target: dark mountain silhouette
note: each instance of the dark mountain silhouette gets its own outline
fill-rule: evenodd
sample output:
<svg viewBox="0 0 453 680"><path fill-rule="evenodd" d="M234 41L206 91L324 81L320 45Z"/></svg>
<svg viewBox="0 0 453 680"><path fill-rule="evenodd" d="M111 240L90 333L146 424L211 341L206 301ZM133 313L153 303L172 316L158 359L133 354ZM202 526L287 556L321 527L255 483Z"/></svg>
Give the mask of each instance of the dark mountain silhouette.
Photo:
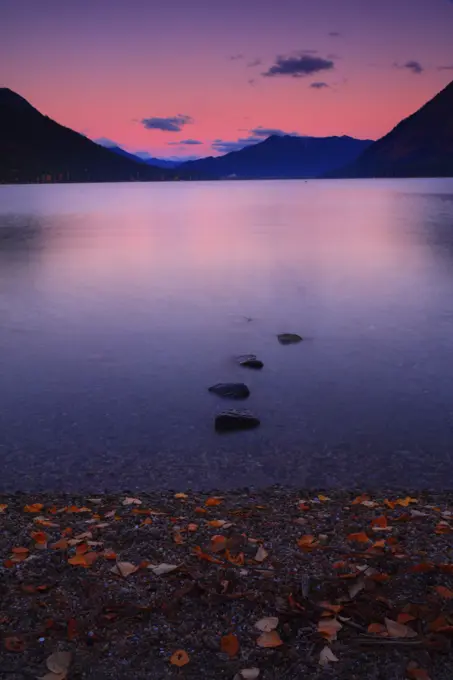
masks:
<svg viewBox="0 0 453 680"><path fill-rule="evenodd" d="M0 183L22 183L42 181L49 182L65 182L150 180L171 179L175 174L171 171L153 167L130 158L121 156L93 142L82 135L57 123L39 112L23 98L7 88L0 88Z"/></svg>
<svg viewBox="0 0 453 680"><path fill-rule="evenodd" d="M415 113L402 121L388 134L371 145L357 160L334 175L340 177L430 177L453 176L453 80L449 85Z"/></svg>
<svg viewBox="0 0 453 680"><path fill-rule="evenodd" d="M121 147L116 145L105 147L112 151L118 154L126 157L137 162L155 167L162 168L173 169L181 165L183 161L178 162L173 160L164 159L152 157L143 158L139 156L126 151Z"/></svg>
<svg viewBox="0 0 453 680"><path fill-rule="evenodd" d="M219 157L210 157L184 163L179 167L189 172L202 174L216 179L234 176L238 178L293 178L316 177L342 167L356 159L372 142L371 140L359 140L347 136L319 138L313 137L280 136L274 135L261 142Z"/></svg>

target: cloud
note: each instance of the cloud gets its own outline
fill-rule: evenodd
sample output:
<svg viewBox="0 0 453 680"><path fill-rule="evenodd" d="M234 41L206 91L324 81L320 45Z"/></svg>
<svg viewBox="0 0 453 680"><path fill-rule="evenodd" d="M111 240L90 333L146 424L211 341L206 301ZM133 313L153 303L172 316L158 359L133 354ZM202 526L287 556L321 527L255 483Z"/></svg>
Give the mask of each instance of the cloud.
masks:
<svg viewBox="0 0 453 680"><path fill-rule="evenodd" d="M157 117L145 118L141 120L142 125L147 129L155 129L170 132L180 132L184 126L193 122L193 118L187 115L180 114L170 117Z"/></svg>
<svg viewBox="0 0 453 680"><path fill-rule="evenodd" d="M247 67L254 67L258 66L262 64L262 60L259 58L257 58L247 63Z"/></svg>
<svg viewBox="0 0 453 680"><path fill-rule="evenodd" d="M93 141L97 144L102 146L108 148L119 146L116 142L110 139L103 137L101 137L94 140Z"/></svg>
<svg viewBox="0 0 453 680"><path fill-rule="evenodd" d="M203 142L199 140L191 139L187 139L185 140L175 141L171 141L167 142L167 145L183 146L186 145L190 146L193 145L199 145L203 144Z"/></svg>
<svg viewBox="0 0 453 680"><path fill-rule="evenodd" d="M240 138L235 141L226 141L221 139L217 139L212 142L211 147L216 151L223 153L227 153L240 150L247 146L258 143L263 141L261 137L257 136L251 136L246 138Z"/></svg>
<svg viewBox="0 0 453 680"><path fill-rule="evenodd" d="M250 86L254 86L256 84L256 80L253 78L252 78L247 81Z"/></svg>
<svg viewBox="0 0 453 680"><path fill-rule="evenodd" d="M334 61L314 55L312 50L309 54L307 50L306 52L298 55L285 57L280 55L276 57L275 63L265 72L261 75L268 77L281 76L289 76L295 78L299 78L323 71L334 69Z"/></svg>
<svg viewBox="0 0 453 680"><path fill-rule="evenodd" d="M249 131L252 136L257 137L266 138L270 136L284 136L288 135L295 136L301 136L296 132L289 132L279 129L270 128L266 128L262 126L259 126Z"/></svg>
<svg viewBox="0 0 453 680"><path fill-rule="evenodd" d="M341 35L341 33L336 31L332 31L327 34L331 37L340 37Z"/></svg>
<svg viewBox="0 0 453 680"><path fill-rule="evenodd" d="M397 63L393 64L395 68L410 70L412 73L417 74L421 74L424 70L424 68L418 61L414 60L410 60L405 63L406 64L401 65Z"/></svg>
<svg viewBox="0 0 453 680"><path fill-rule="evenodd" d="M227 58L232 61L240 60L244 59L244 55L241 53L237 54L231 55Z"/></svg>
<svg viewBox="0 0 453 680"><path fill-rule="evenodd" d="M323 82L314 82L310 84L310 87L316 89L321 89L328 88L329 86L327 83Z"/></svg>
<svg viewBox="0 0 453 680"><path fill-rule="evenodd" d="M453 65L443 65L443 66L436 67L438 71L453 70ZM453 0L449 0L452 2L453 2Z"/></svg>

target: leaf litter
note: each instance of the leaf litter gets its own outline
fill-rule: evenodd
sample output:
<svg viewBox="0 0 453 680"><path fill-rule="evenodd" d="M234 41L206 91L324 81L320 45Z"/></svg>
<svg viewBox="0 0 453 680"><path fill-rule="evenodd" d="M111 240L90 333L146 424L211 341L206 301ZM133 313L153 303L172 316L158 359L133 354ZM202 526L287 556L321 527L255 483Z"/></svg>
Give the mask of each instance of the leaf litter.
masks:
<svg viewBox="0 0 453 680"><path fill-rule="evenodd" d="M141 677L150 673L158 680L183 672L187 679L204 677L235 678L312 677L330 665L336 678L375 677L384 666L389 677L447 680L453 659L449 648L453 637L453 565L451 547L453 528L453 496L446 494L303 493L277 488L259 492L248 490L219 495L188 492L76 497L11 495L0 498L1 536L0 670L56 680L72 677L72 664L87 677ZM37 661L48 671L39 673Z"/></svg>

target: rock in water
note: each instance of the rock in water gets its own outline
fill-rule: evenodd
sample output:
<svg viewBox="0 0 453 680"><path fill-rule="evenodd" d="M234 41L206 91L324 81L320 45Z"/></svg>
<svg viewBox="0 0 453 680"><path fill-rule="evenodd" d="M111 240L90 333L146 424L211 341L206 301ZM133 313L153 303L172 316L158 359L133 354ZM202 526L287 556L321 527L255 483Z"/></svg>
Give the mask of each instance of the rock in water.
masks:
<svg viewBox="0 0 453 680"><path fill-rule="evenodd" d="M303 339L300 335L296 334L289 333L285 333L277 336L278 337L278 341L283 345L295 344L301 342Z"/></svg>
<svg viewBox="0 0 453 680"><path fill-rule="evenodd" d="M255 369L262 369L264 365L263 362L257 359L256 355L246 355L248 356L239 357L239 365Z"/></svg>
<svg viewBox="0 0 453 680"><path fill-rule="evenodd" d="M256 428L260 425L260 420L247 411L243 411L229 410L217 415L215 421L215 429L219 432L224 432L238 430L244 430Z"/></svg>
<svg viewBox="0 0 453 680"><path fill-rule="evenodd" d="M250 394L250 390L245 384L241 383L219 383L214 385L209 388L209 391L214 393L220 396L225 398L236 399L243 399L247 398Z"/></svg>

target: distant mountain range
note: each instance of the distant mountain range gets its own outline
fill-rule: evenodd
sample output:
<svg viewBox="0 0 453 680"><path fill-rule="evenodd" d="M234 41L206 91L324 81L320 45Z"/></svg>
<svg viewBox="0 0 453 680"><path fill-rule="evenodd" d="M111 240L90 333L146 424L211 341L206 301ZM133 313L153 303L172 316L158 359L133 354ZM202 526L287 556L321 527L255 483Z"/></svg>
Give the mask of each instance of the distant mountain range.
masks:
<svg viewBox="0 0 453 680"><path fill-rule="evenodd" d="M367 148L372 144L372 140L359 140L347 136L322 138L272 135L260 143L248 146L238 151L231 152L219 157L211 157L183 163L179 169L217 179L232 177L240 179L267 178L313 178L338 169L355 160Z"/></svg>
<svg viewBox="0 0 453 680"><path fill-rule="evenodd" d="M56 182L93 182L174 179L175 172L158 168L139 162L133 157L121 156L96 144L82 135L57 123L39 112L23 98L7 88L0 88L0 183Z"/></svg>
<svg viewBox="0 0 453 680"><path fill-rule="evenodd" d="M137 156L117 146L106 148L44 116L19 95L7 88L0 88L0 183L138 181L150 181L180 179L230 179L342 177L420 177L453 176L453 81L418 111L400 123L388 134L376 142L352 138L347 136L323 138L273 135L263 141L219 157L210 157L181 163L171 160Z"/></svg>
<svg viewBox="0 0 453 680"><path fill-rule="evenodd" d="M332 173L332 177L438 177L453 176L453 80L449 85L415 113L402 121L389 133L374 143L355 161L336 173Z"/></svg>

